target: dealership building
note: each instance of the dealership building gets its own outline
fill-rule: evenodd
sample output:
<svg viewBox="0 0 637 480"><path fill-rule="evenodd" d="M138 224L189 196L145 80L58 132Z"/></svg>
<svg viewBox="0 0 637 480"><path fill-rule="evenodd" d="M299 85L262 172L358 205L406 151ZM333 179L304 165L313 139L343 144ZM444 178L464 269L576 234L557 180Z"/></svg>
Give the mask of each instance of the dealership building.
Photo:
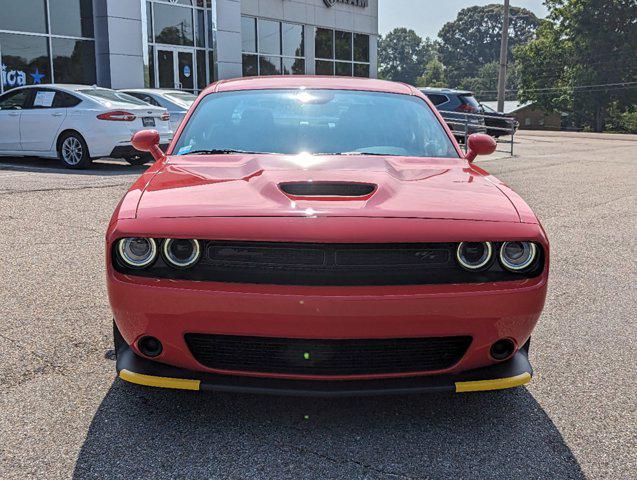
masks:
<svg viewBox="0 0 637 480"><path fill-rule="evenodd" d="M176 88L197 92L215 80L244 76L286 74L309 74L376 77L377 70L378 0L0 0L0 57L2 68L2 91L22 85L50 83L70 83L93 84L114 88L138 88L145 87Z"/></svg>

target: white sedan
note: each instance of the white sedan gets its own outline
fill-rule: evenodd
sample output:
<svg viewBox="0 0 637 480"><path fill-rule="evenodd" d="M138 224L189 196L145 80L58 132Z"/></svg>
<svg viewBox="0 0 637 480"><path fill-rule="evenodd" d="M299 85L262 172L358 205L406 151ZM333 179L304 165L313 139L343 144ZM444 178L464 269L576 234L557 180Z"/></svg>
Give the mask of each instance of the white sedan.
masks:
<svg viewBox="0 0 637 480"><path fill-rule="evenodd" d="M138 165L147 162L151 158L132 148L131 136L141 129L152 128L159 132L162 146L166 146L171 139L170 116L166 109L152 106L134 97L109 89L92 86L55 84L51 85L35 85L13 89L0 96L0 155L11 156L33 156L57 158L68 168L87 168L93 159L102 157L125 158L130 164Z"/></svg>
<svg viewBox="0 0 637 480"><path fill-rule="evenodd" d="M192 104L196 101L197 96L191 93L183 91L167 89L123 89L119 91L135 97L152 105L166 108L170 114L171 120L171 129L175 132Z"/></svg>

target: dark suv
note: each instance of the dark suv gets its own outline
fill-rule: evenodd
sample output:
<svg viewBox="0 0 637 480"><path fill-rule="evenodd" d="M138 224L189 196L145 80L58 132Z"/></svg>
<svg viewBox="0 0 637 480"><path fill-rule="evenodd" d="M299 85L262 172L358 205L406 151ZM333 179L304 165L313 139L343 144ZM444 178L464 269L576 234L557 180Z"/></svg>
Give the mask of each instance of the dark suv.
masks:
<svg viewBox="0 0 637 480"><path fill-rule="evenodd" d="M484 109L470 91L457 90L444 88L421 88L420 91L425 94L441 113L443 117L453 132L455 137L460 141L464 141L465 137L465 131L467 135L475 133L485 133L486 129L484 117L472 115L484 115Z"/></svg>

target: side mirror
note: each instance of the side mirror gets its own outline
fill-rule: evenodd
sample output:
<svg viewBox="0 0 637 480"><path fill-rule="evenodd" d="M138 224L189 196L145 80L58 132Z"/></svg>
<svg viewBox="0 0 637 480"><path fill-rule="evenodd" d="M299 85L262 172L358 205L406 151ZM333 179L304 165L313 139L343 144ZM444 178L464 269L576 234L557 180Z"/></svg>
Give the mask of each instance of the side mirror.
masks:
<svg viewBox="0 0 637 480"><path fill-rule="evenodd" d="M484 134L471 134L468 139L468 146L469 150L465 157L469 162L473 162L478 155L488 155L494 152L497 145L495 140L491 136Z"/></svg>
<svg viewBox="0 0 637 480"><path fill-rule="evenodd" d="M132 144L135 149L144 152L150 152L156 162L165 159L164 152L159 148L160 138L159 133L155 130L142 130L135 133L132 138Z"/></svg>

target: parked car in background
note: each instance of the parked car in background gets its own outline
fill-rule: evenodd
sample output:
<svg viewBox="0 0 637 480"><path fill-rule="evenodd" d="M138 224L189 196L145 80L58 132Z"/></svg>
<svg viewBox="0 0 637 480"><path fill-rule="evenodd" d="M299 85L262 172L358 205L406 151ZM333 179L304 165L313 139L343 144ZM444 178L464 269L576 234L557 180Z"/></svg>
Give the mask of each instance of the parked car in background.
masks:
<svg viewBox="0 0 637 480"><path fill-rule="evenodd" d="M152 105L160 107L166 108L170 114L171 120L171 129L175 132L192 104L196 101L197 96L191 93L177 90L163 89L123 89L119 91L135 97Z"/></svg>
<svg viewBox="0 0 637 480"><path fill-rule="evenodd" d="M136 98L114 90L92 86L55 84L51 85L33 85L13 89L0 96L0 156L34 156L59 159L65 167L79 169L88 167L93 159L104 157L122 158L135 165L149 161L151 157L134 149L131 143L132 134L146 128L156 129L160 136L160 144L167 146L172 136L170 125L170 115L166 109L149 105Z"/></svg>
<svg viewBox="0 0 637 480"><path fill-rule="evenodd" d="M487 130L486 131L487 134L495 138L505 135L513 135L517 130L519 123L516 119L505 114L497 111L489 106L481 103L480 104L484 111L485 117L484 119Z"/></svg>
<svg viewBox="0 0 637 480"><path fill-rule="evenodd" d="M485 121L480 115L484 114L483 108L470 91L458 90L443 88L421 88L420 91L425 94L438 110L442 113L443 117L453 132L458 141L464 141L466 136L476 133L486 133Z"/></svg>

